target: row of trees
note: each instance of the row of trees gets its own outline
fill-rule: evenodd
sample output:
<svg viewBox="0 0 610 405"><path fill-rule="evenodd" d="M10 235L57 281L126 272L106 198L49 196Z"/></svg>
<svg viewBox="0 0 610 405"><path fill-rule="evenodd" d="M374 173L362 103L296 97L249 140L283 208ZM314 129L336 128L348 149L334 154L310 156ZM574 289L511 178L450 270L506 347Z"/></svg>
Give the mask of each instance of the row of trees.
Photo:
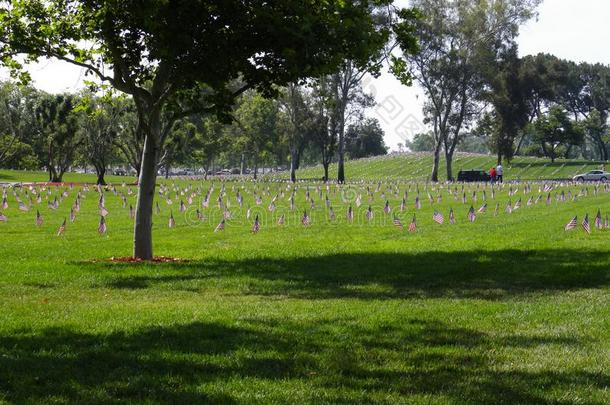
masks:
<svg viewBox="0 0 610 405"><path fill-rule="evenodd" d="M429 134L420 134L406 145L412 149L432 150L435 158L431 178L437 182L440 153L444 152L447 163L447 178L452 179L452 160L454 152L460 148L471 150L489 150L497 155L499 164L503 159L510 160L517 152L548 156L554 161L555 157L574 154L576 145L584 145L582 156L608 160L609 145L607 120L610 110L610 67L598 64L577 64L544 54L520 58L516 41L520 25L534 16L540 0L502 0L491 2L477 2L442 0L416 0L412 3L426 14L404 24L404 30L397 30L397 37L401 47L410 48L414 35L419 45L419 51L395 59L394 71L407 85L414 76L426 95L424 110L425 121L433 128Z"/></svg>
<svg viewBox="0 0 610 405"><path fill-rule="evenodd" d="M503 158L510 160L515 154L548 157L553 161L559 157L593 159L607 161L610 150L610 128L608 121L610 110L610 67L600 64L576 63L545 54L515 58L511 67L517 70L504 82L511 87L510 95L501 101L496 100L496 106L484 103L491 97L485 93L479 101L484 110L471 131L464 131L457 149L470 152L497 153L499 162ZM432 151L434 147L434 136L430 133L420 133L405 145L414 151ZM503 105L510 106L511 114L502 109ZM503 111L505 118L497 111ZM497 92L492 97L498 97Z"/></svg>
<svg viewBox="0 0 610 405"><path fill-rule="evenodd" d="M284 166L291 162L293 180L300 161L323 163L328 179L328 164L335 158L338 141L338 132L335 127L336 101L328 90L328 84L333 78L323 77L301 86L292 84L280 90L278 99L269 99L252 90L247 91L237 99L232 112L232 121L227 125L211 114L194 114L176 121L169 131L156 167L167 174L172 167L203 168L207 173L215 167L237 167L243 174L247 167L252 167L255 178L260 165ZM94 167L98 184L105 184L104 176L110 166L129 166L139 175L144 138L138 135L136 108L131 98L106 96L100 97L88 92L54 95L9 82L2 82L0 88L0 167L20 169L47 169L50 181L61 181L64 173L72 166ZM364 108L373 104L371 98L361 93L362 97L348 102L350 115L344 141L344 152L351 158L366 157L386 153L382 129L375 119L363 119Z"/></svg>

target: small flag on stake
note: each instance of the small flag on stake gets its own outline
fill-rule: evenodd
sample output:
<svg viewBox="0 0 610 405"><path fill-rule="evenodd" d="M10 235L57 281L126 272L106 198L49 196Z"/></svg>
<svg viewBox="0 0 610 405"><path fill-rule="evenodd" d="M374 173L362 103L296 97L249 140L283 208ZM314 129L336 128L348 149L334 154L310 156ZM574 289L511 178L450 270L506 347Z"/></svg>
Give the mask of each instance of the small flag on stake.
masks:
<svg viewBox="0 0 610 405"><path fill-rule="evenodd" d="M105 218L104 216L100 216L100 218L98 228L98 233L101 235L105 234L107 230L107 228Z"/></svg>
<svg viewBox="0 0 610 405"><path fill-rule="evenodd" d="M577 225L577 216L576 216L569 222L568 222L564 228L565 231L567 231L575 229Z"/></svg>
<svg viewBox="0 0 610 405"><path fill-rule="evenodd" d="M64 219L58 230L57 235L58 236L63 235L65 232L66 224L66 220L64 217Z"/></svg>

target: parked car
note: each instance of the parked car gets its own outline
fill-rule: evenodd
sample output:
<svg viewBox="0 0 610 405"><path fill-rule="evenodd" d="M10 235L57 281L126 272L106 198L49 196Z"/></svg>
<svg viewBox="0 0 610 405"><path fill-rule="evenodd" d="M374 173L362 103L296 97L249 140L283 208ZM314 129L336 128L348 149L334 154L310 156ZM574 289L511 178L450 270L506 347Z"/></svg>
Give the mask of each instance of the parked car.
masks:
<svg viewBox="0 0 610 405"><path fill-rule="evenodd" d="M605 182L610 179L610 173L602 170L592 170L587 173L583 174L578 174L573 177L573 181L598 181Z"/></svg>
<svg viewBox="0 0 610 405"><path fill-rule="evenodd" d="M457 182L486 182L491 180L490 175L486 171L482 170L462 170L458 172Z"/></svg>

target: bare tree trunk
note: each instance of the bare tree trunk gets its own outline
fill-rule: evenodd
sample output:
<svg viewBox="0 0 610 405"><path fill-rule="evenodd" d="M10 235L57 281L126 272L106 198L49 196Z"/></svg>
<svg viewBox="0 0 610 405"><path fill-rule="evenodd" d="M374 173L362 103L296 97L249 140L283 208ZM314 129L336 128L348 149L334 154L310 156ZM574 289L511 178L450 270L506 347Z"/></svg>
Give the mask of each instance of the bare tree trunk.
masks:
<svg viewBox="0 0 610 405"><path fill-rule="evenodd" d="M451 153L447 153L445 154L446 162L446 168L447 180L449 181L453 181L452 170L452 160L453 154Z"/></svg>
<svg viewBox="0 0 610 405"><path fill-rule="evenodd" d="M434 151L433 168L432 167L431 181L436 182L438 182L438 173L440 158L440 154L441 142L437 140L437 144Z"/></svg>
<svg viewBox="0 0 610 405"><path fill-rule="evenodd" d="M159 149L157 143L158 135L160 132L160 124L158 118L152 123L150 133L146 134L139 180L139 185L136 208L134 235L134 245L133 256L140 259L149 260L153 258L152 231L152 221L153 205L157 172L157 160Z"/></svg>
<svg viewBox="0 0 610 405"><path fill-rule="evenodd" d="M323 162L324 172L324 176L323 178L324 182L327 182L329 178L328 174L329 170L329 163L325 162L324 164Z"/></svg>
<svg viewBox="0 0 610 405"><path fill-rule="evenodd" d="M95 168L97 176L97 179L96 184L101 185L106 185L105 179L104 178L106 170L105 167L98 167L96 166Z"/></svg>
<svg viewBox="0 0 610 405"><path fill-rule="evenodd" d="M241 175L245 175L246 173L246 157L245 153L243 153L241 154L240 167L240 173Z"/></svg>
<svg viewBox="0 0 610 405"><path fill-rule="evenodd" d="M291 182L296 182L296 171L298 163L298 151L294 147L291 151L290 173Z"/></svg>

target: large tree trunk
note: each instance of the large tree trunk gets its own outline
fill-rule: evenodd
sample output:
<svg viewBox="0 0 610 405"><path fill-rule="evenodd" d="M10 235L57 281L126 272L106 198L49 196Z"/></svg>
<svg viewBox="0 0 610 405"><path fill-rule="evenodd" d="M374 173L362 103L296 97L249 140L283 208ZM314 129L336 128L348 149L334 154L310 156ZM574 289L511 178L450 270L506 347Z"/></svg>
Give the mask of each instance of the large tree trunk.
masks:
<svg viewBox="0 0 610 405"><path fill-rule="evenodd" d="M151 125L150 132L146 135L139 179L139 185L136 208L134 235L134 245L133 256L140 259L149 260L153 258L152 231L152 224L153 204L157 171L157 161L159 150L158 142L160 131L160 124L158 118Z"/></svg>
<svg viewBox="0 0 610 405"><path fill-rule="evenodd" d="M502 161L502 153L500 152L498 152L497 159L497 165L501 165Z"/></svg>

